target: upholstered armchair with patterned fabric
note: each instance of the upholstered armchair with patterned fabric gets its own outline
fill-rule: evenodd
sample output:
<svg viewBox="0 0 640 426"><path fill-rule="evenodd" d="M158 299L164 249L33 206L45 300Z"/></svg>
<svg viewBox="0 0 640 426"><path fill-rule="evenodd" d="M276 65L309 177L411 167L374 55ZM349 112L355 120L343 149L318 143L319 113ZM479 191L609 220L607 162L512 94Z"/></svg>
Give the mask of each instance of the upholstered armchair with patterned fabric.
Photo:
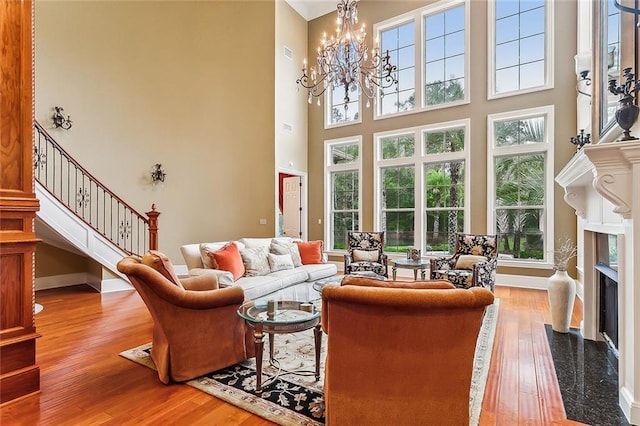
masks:
<svg viewBox="0 0 640 426"><path fill-rule="evenodd" d="M344 256L344 274L368 271L388 278L387 257L384 253L384 232L365 232L349 231L347 237L347 252Z"/></svg>
<svg viewBox="0 0 640 426"><path fill-rule="evenodd" d="M430 279L443 279L451 282L458 288L485 287L494 290L497 265L498 247L497 235L457 234L454 254L450 257L431 259L430 264Z"/></svg>

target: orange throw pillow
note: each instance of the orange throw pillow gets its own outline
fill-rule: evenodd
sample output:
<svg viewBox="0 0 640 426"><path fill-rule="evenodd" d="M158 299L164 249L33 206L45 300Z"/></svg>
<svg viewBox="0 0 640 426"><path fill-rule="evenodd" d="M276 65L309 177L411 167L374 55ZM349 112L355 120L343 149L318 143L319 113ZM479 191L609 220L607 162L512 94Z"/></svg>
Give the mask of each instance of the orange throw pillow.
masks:
<svg viewBox="0 0 640 426"><path fill-rule="evenodd" d="M216 251L207 253L211 259L215 269L227 271L232 273L234 282L244 275L245 269L241 255L236 245L231 243Z"/></svg>
<svg viewBox="0 0 640 426"><path fill-rule="evenodd" d="M322 258L323 244L324 243L320 240L316 241L306 242L296 242L300 253L302 264L322 264L323 262Z"/></svg>

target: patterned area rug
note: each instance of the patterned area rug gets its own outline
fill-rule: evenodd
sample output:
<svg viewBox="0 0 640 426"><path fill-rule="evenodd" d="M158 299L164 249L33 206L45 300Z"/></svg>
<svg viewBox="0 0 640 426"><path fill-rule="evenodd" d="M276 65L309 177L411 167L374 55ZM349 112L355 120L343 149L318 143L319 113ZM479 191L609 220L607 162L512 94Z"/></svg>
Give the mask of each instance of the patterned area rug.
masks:
<svg viewBox="0 0 640 426"><path fill-rule="evenodd" d="M283 426L296 425L324 425L323 377L327 335L323 335L321 361L321 378L316 383L314 375L314 346L312 329L300 333L276 335L274 349L275 365L270 365L268 359L268 337L265 342L265 356L263 364L263 389L259 395L255 394L255 361L249 360L186 382L187 384L266 419ZM491 357L500 301L496 299L493 305L488 307L477 342L470 395L470 426L478 424ZM121 356L153 369L156 369L150 357L151 343L122 352ZM296 370L297 374L289 373Z"/></svg>

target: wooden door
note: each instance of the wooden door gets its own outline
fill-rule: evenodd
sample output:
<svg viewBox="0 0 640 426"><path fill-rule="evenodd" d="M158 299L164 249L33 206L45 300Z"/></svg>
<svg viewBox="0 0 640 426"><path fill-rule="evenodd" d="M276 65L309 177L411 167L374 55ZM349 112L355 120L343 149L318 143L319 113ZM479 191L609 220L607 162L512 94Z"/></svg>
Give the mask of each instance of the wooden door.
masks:
<svg viewBox="0 0 640 426"><path fill-rule="evenodd" d="M288 177L283 179L283 235L294 238L301 238L301 232L302 203L301 196L301 176L295 176L293 177Z"/></svg>

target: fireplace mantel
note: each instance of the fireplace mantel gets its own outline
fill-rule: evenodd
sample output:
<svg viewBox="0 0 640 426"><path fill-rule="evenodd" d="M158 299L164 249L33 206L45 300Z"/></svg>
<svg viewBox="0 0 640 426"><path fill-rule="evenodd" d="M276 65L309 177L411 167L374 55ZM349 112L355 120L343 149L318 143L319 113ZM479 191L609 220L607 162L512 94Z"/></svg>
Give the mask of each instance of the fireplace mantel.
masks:
<svg viewBox="0 0 640 426"><path fill-rule="evenodd" d="M555 178L556 182L564 188L565 192L564 199L570 206L574 208L578 216L585 218L587 198L585 192L587 187L591 185L603 197L614 205L613 211L626 219L632 218L633 165L640 164L640 142L636 141L630 142L618 142L587 145L573 157Z"/></svg>
<svg viewBox="0 0 640 426"><path fill-rule="evenodd" d="M583 307L583 319L580 331L587 340L601 340L599 311L600 295L599 277L595 267L598 261L596 257L596 239L598 234L616 235L618 266L618 299L619 404L630 423L640 425L640 190L640 141L602 143L586 146L571 159L555 178L556 182L565 189L564 200L575 209L578 219L578 294L582 293Z"/></svg>

